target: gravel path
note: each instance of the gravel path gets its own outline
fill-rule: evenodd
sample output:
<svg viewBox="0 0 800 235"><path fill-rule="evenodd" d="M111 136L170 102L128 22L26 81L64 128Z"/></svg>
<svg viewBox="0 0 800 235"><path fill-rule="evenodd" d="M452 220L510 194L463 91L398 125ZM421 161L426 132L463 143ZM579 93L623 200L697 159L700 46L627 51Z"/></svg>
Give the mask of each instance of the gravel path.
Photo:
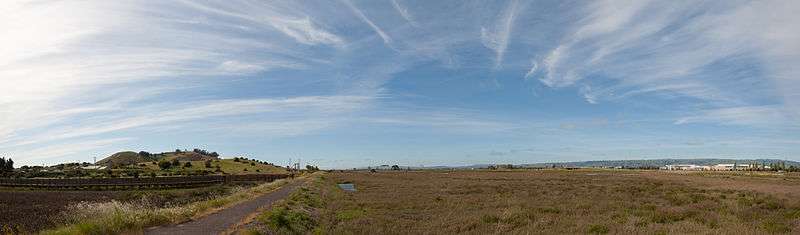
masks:
<svg viewBox="0 0 800 235"><path fill-rule="evenodd" d="M150 228L145 230L144 234L165 235L172 235L189 234L193 235L202 234L221 234L233 227L250 215L257 212L260 208L271 205L273 203L288 196L295 188L304 182L299 180L283 186L275 191L258 197L252 200L237 204L232 207L221 210L192 221L186 222L181 224Z"/></svg>

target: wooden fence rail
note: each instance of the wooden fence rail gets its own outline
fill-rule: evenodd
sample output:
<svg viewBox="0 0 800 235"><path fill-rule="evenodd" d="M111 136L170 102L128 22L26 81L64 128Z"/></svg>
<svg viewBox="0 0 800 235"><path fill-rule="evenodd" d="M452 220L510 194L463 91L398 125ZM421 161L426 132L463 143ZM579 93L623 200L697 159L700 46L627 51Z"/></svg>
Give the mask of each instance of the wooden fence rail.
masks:
<svg viewBox="0 0 800 235"><path fill-rule="evenodd" d="M0 186L5 187L55 188L109 188L113 189L138 188L161 188L184 187L196 187L217 184L248 181L272 181L292 176L288 174L252 174L250 175L220 175L198 176L182 176L166 177L144 178L78 178L54 179L5 178L0 179Z"/></svg>

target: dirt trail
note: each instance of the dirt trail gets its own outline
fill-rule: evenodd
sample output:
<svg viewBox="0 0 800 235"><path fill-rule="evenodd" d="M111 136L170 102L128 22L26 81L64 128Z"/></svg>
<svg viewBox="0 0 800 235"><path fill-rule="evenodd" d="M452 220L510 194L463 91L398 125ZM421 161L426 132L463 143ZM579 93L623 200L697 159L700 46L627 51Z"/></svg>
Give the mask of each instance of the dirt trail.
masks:
<svg viewBox="0 0 800 235"><path fill-rule="evenodd" d="M205 216L195 220L180 224L145 229L144 234L165 235L172 235L189 234L193 235L202 234L221 234L236 226L240 222L260 209L271 205L275 202L288 196L293 190L304 182L303 180L297 180L274 191L256 198L252 200L240 203L230 207Z"/></svg>

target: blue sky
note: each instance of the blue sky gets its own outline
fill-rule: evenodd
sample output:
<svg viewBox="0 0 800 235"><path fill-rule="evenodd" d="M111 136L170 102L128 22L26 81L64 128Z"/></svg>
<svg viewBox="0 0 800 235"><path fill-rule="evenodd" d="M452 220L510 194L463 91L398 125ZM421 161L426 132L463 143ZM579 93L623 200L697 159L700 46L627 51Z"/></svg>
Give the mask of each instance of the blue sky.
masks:
<svg viewBox="0 0 800 235"><path fill-rule="evenodd" d="M124 150L170 151L179 148L204 148L230 156L244 156L285 164L291 157L332 169L372 164L451 165L617 159L668 158L775 158L800 160L800 39L800 2L792 1L359 1L2 1L0 10L0 152L20 164L53 164L66 161L88 161Z"/></svg>

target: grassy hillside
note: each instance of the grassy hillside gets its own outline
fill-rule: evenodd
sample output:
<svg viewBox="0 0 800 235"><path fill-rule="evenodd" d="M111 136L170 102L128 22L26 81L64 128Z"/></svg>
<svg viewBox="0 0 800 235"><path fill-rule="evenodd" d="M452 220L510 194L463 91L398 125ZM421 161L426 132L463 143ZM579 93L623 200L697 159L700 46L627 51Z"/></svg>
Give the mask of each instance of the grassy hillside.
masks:
<svg viewBox="0 0 800 235"><path fill-rule="evenodd" d="M138 172L141 175L150 175L154 174L158 175L217 174L247 174L270 173L286 173L285 169L268 163L251 159L242 158L224 159L219 158L217 152L209 152L205 150L196 149L192 151L181 151L157 153L153 154L145 152L138 153L130 151L116 153L98 162L99 165L111 166L113 172L125 172L125 174Z"/></svg>
<svg viewBox="0 0 800 235"><path fill-rule="evenodd" d="M175 166L165 169L161 169L157 162L142 163L129 166L128 168L139 169L143 170L147 173L154 172L158 174L175 174L187 172L198 172L207 171L211 174L250 174L273 173L287 173L284 168L258 162L251 160L239 159L241 160L229 159L217 159L213 160L210 160L210 167L206 167L206 161L180 161L179 159L179 166ZM186 166L186 162L190 163L190 166Z"/></svg>
<svg viewBox="0 0 800 235"><path fill-rule="evenodd" d="M135 152L129 151L119 152L97 162L98 165L105 165L113 167L123 166L143 162L155 161L156 159L151 155L141 155Z"/></svg>
<svg viewBox="0 0 800 235"><path fill-rule="evenodd" d="M168 160L170 161L174 159L178 159L180 161L198 161L213 160L217 160L220 158L212 156L205 155L193 152L178 152L180 153L172 152L165 152L167 153L155 154L159 160Z"/></svg>

